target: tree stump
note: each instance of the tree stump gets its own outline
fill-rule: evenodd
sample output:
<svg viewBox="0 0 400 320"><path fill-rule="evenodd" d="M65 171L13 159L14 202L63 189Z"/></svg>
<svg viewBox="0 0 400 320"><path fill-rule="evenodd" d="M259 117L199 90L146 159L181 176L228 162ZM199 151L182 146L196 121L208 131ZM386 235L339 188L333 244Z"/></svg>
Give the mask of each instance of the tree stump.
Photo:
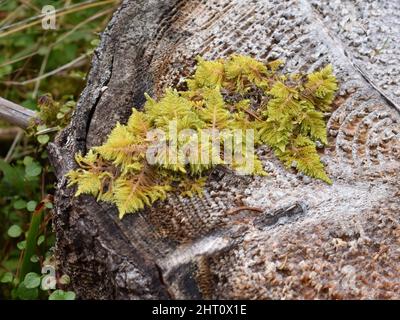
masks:
<svg viewBox="0 0 400 320"><path fill-rule="evenodd" d="M400 298L400 252L399 197L400 139L399 22L400 3L388 0L368 3L320 0L136 0L122 2L102 36L102 41L93 58L91 71L71 123L48 149L58 179L54 219L57 237L56 252L60 270L71 276L73 289L82 299L176 299L180 298L257 299L281 299ZM211 59L228 56L233 53L247 54L264 61L278 58L285 59L285 72L310 72L331 62L341 86L328 121L329 145L321 156L333 181L331 186L285 169L266 146L258 151L270 176L264 177L237 176L222 169L215 170L208 181L204 197L188 199L175 195L138 214L131 214L120 220L115 206L96 202L92 196L74 197L74 188L68 188L64 174L75 167L74 154L78 152L85 154L90 147L101 144L118 121L125 123L133 107L143 108L145 91L157 98L166 87L179 84L181 78L191 73L198 55ZM263 213L246 210L247 206L261 208Z"/></svg>

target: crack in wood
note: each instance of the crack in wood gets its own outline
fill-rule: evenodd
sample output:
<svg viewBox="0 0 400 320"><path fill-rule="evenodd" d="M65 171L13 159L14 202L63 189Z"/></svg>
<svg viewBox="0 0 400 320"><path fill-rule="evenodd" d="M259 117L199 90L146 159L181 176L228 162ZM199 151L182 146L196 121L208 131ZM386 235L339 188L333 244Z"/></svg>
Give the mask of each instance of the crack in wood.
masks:
<svg viewBox="0 0 400 320"><path fill-rule="evenodd" d="M361 69L359 65L354 62L354 58L352 56L348 51L342 41L334 34L333 34L332 30L327 27L327 24L322 21L320 17L321 16L319 12L311 6L308 0L300 0L303 4L306 9L315 17L315 20L318 24L321 30L335 43L336 47L342 49L343 56L347 59L350 64L362 77L388 104L392 107L398 112L400 113L400 106L393 101L371 78L368 74Z"/></svg>
<svg viewBox="0 0 400 320"><path fill-rule="evenodd" d="M258 217L253 221L254 226L260 229L263 229L268 226L272 226L278 223L281 219L286 218L292 219L297 216L306 214L307 210L306 204L302 202L298 202L286 207L278 209L272 212L265 213Z"/></svg>

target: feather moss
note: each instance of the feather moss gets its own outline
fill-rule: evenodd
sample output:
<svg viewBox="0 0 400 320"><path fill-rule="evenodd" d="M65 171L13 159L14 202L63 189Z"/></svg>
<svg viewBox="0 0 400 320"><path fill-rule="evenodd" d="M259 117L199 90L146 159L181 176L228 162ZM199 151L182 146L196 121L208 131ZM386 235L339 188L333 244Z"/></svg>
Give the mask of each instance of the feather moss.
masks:
<svg viewBox="0 0 400 320"><path fill-rule="evenodd" d="M267 144L284 165L317 179L331 183L316 149L317 142L327 145L326 124L323 112L329 111L338 87L331 64L307 75L299 74L286 75L278 72L283 63L279 60L266 63L243 55L233 55L227 58L208 61L198 57L195 74L186 80L188 89L182 92L170 87L161 98L155 99L146 94L146 102L143 111L132 110L132 114L126 124L117 123L104 144L93 148L84 156L76 154L78 168L67 173L70 186L77 185L76 196L87 194L95 196L98 200L116 204L121 218L126 214L133 213L153 205L156 201L165 199L168 193L174 191L186 196L201 195L210 171L217 165L223 165L240 174L266 175L262 163L252 148L248 149L248 138L244 131L253 133L254 147ZM215 145L214 137L219 137L219 142L225 152Z"/></svg>

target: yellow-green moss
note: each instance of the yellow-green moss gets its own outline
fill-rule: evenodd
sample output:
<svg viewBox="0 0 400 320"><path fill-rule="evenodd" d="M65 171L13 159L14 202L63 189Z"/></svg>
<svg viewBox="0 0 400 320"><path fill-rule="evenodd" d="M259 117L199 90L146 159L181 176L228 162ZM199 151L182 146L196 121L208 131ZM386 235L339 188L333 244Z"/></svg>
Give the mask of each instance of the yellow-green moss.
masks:
<svg viewBox="0 0 400 320"><path fill-rule="evenodd" d="M330 65L309 75L283 75L277 72L282 62L276 61L266 64L247 56L233 55L228 58L209 61L199 58L195 75L186 81L187 89L180 91L171 88L167 89L164 96L157 101L146 95L147 101L143 111L134 110L126 125L117 124L103 145L92 149L86 156L77 155L76 160L80 167L67 174L71 185L78 184L77 195L84 193L96 196L98 200L117 204L121 219L125 214L140 210L167 196L167 192L174 190L189 196L200 192L208 172L217 165L225 165L241 173L265 175L261 162L256 155L245 148L245 135L242 140L234 140L234 129L253 129L255 133L255 146L266 144L273 149L276 155L287 167L294 166L303 173L330 183L316 149L316 142L327 144L325 119L322 112L328 111L333 100L337 84ZM224 131L224 138L232 142L232 154L241 153L243 162L232 161L228 162L219 152L214 152L211 136L204 133L206 129ZM154 163L149 163L145 154L160 141L160 136L149 134L155 128L168 133L161 138L165 142L154 155ZM187 149L192 145L196 146L197 151L208 150L212 162L200 164ZM169 129L173 122L179 139L175 139ZM178 135L188 129L192 130L196 135ZM171 154L176 158L171 162Z"/></svg>

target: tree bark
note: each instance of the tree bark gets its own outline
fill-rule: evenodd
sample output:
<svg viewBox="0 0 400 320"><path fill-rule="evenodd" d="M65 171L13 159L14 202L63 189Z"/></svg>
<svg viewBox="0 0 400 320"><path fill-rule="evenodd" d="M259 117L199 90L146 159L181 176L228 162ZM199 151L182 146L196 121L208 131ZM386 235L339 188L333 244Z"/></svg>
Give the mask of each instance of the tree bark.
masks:
<svg viewBox="0 0 400 320"><path fill-rule="evenodd" d="M386 0L369 6L320 0L275 1L207 0L133 0L123 2L104 31L101 43L94 55L87 85L81 96L71 123L48 149L58 179L54 218L57 237L56 253L61 271L71 276L73 288L81 299L90 299L267 298L400 298L399 249L400 232L399 219L400 117L398 111L400 100L399 81L395 80L385 61L392 59L398 61L399 45L395 38L400 26L391 22L398 20L400 4ZM175 195L147 210L119 219L115 206L97 202L90 196L74 197L74 189L67 187L66 172L77 167L73 156L102 143L117 121L125 123L133 107L143 108L144 92L158 97L166 86L175 85L192 71L197 54L211 59L235 53L251 55L262 60L282 58L286 61L285 72L308 72L332 62L341 87L328 122L330 142L322 158L334 183L330 186L283 168L267 147L259 150L269 177L237 176L223 169L215 170L209 180L204 197L188 199ZM378 52L381 44L377 39L386 39L385 48ZM399 63L391 65L394 74L400 70Z"/></svg>

